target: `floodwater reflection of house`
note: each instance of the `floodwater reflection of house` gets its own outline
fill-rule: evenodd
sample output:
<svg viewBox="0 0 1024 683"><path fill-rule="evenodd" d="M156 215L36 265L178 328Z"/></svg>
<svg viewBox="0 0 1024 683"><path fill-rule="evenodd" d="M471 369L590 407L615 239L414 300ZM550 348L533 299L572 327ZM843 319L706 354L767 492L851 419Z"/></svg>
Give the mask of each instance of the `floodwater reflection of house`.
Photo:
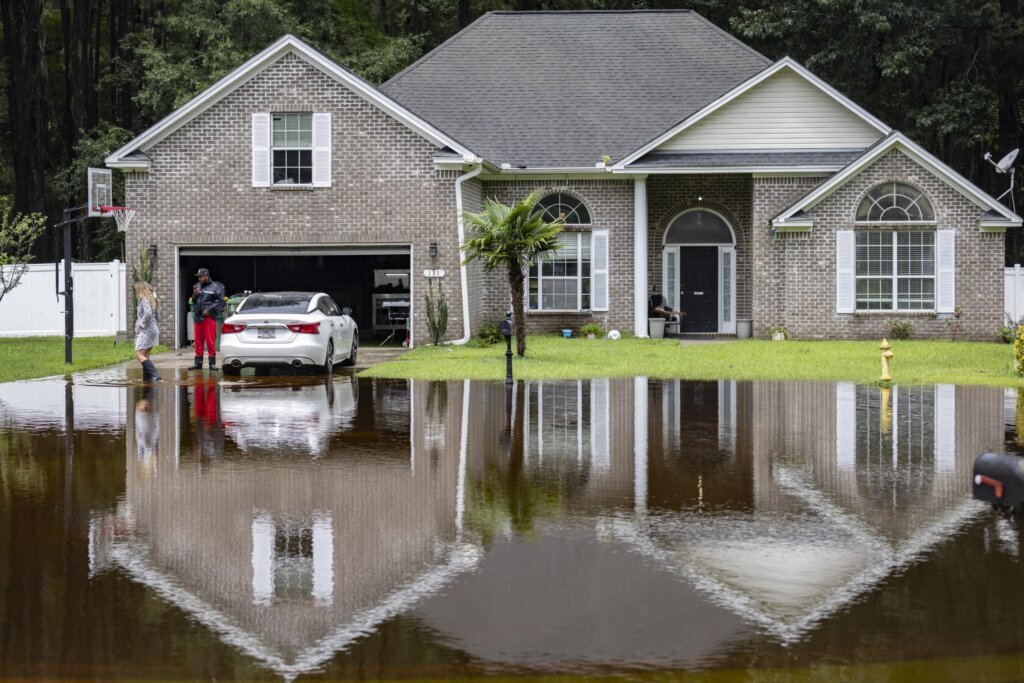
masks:
<svg viewBox="0 0 1024 683"><path fill-rule="evenodd" d="M131 414L128 421L127 485L124 502L111 517L94 519L90 549L94 572L114 564L220 635L223 639L287 678L312 670L381 621L400 612L475 563L476 550L460 543L457 531L458 452L444 451L431 461L413 459L409 407L427 387L400 383L381 389L390 399L389 425L400 421L405 429L356 432L355 425L375 424L373 414L355 416L356 379L335 377L330 394L349 419L306 420L306 430L334 430L304 442L287 429L259 427L268 405L298 401L333 415L322 385L269 387L253 392L254 410L244 411L247 389L233 394L226 384L210 395L205 387L159 386L159 402L179 409L161 411L155 464L143 464L137 455L135 430L151 424ZM191 442L188 431L226 429L222 423L207 423L212 411L180 409L197 390L204 401L221 401L221 414L234 420L228 429L252 428L264 448L253 448L250 433L237 441L227 436L222 458L183 457L181 444ZM448 423L458 429L462 399L457 395ZM320 447L343 435L332 449Z"/></svg>
<svg viewBox="0 0 1024 683"><path fill-rule="evenodd" d="M195 388L162 386L155 462L143 468L134 432L145 422L129 413L127 491L123 505L107 519L96 517L90 547L93 570L114 564L216 632L223 640L288 678L314 669L385 620L400 614L422 621L453 647L484 662L531 666L683 663L720 655L759 628L784 642L793 642L946 541L986 509L970 500L970 469L977 452L1002 448L1004 391L946 386L883 389L843 384L658 381L644 378L561 382L477 383L374 382L335 378L331 390L318 383L220 385L197 411ZM274 405L291 402L286 414L304 415L300 432L273 421ZM195 434L201 431L224 445L218 457L204 457Z"/></svg>

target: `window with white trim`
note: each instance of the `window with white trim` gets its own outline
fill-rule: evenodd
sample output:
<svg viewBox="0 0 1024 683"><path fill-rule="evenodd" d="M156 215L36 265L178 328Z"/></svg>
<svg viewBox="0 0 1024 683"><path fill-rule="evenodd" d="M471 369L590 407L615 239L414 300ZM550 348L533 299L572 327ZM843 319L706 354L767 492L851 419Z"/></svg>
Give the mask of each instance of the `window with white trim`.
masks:
<svg viewBox="0 0 1024 683"><path fill-rule="evenodd" d="M872 188L860 203L856 215L857 223L898 222L934 222L935 218L934 212L929 200L922 191L906 183L892 181L880 184Z"/></svg>
<svg viewBox="0 0 1024 683"><path fill-rule="evenodd" d="M935 309L935 232L925 230L899 230L869 231L859 230L855 232L856 256L856 310L905 311L929 311Z"/></svg>
<svg viewBox="0 0 1024 683"><path fill-rule="evenodd" d="M591 309L591 232L564 232L558 235L559 247L553 251L540 255L531 266L529 273L529 309L535 310L579 311Z"/></svg>
<svg viewBox="0 0 1024 683"><path fill-rule="evenodd" d="M313 185L313 113L273 113L272 118L272 181L274 185Z"/></svg>

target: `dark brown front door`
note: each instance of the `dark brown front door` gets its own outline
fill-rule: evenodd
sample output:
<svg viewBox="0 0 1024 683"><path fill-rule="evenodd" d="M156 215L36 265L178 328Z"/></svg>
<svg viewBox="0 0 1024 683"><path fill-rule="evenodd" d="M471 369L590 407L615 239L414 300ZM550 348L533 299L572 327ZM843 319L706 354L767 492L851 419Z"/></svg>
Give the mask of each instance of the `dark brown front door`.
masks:
<svg viewBox="0 0 1024 683"><path fill-rule="evenodd" d="M680 247L680 310L687 314L682 317L681 332L718 332L718 247Z"/></svg>

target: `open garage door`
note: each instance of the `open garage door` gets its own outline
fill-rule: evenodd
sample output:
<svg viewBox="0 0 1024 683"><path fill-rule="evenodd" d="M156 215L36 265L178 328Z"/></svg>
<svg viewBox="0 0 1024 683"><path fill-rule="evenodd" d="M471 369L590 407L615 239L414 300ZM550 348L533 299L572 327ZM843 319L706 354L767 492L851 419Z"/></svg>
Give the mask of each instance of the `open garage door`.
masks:
<svg viewBox="0 0 1024 683"><path fill-rule="evenodd" d="M406 319L412 299L410 247L403 245L358 246L274 247L251 246L182 246L178 248L177 271L178 296L175 305L176 342L179 347L188 345L193 337L191 318L188 314L188 302L197 269L201 267L209 269L213 279L223 283L228 297L247 291L325 291L341 306L350 307L363 340L390 338L398 342L405 341L408 331Z"/></svg>

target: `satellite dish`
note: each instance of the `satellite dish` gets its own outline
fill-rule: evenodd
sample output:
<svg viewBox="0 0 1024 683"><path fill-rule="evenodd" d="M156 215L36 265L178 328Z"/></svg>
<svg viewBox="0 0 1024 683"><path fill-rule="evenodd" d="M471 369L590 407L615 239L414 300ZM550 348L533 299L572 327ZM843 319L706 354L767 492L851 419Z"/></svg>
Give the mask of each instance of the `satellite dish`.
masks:
<svg viewBox="0 0 1024 683"><path fill-rule="evenodd" d="M1013 150L1001 159L996 165L999 173L1006 173L1011 168L1019 153L1019 148Z"/></svg>
<svg viewBox="0 0 1024 683"><path fill-rule="evenodd" d="M1015 180L1015 169L1013 165L1016 160L1019 153L1019 148L1013 150L1002 158L998 163L992 161L992 156L989 152L984 155L984 159L990 162L996 169L997 173L1005 174L1009 173L1011 177L1009 189L996 199L1000 201L1009 194L1009 203L1011 210L1016 211L1014 194Z"/></svg>

